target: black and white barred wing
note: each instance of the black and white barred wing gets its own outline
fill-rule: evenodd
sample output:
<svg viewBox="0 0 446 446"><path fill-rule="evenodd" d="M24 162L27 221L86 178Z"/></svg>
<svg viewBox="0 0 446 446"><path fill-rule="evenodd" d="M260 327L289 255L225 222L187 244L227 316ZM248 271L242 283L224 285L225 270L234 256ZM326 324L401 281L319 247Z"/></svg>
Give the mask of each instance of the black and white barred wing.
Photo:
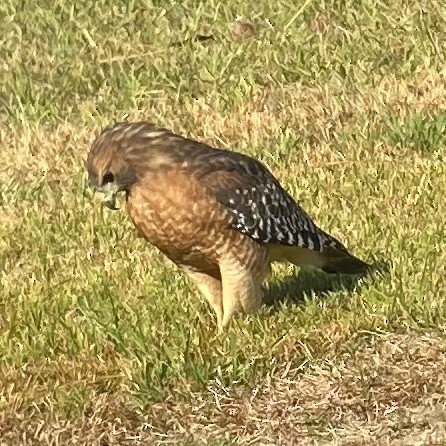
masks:
<svg viewBox="0 0 446 446"><path fill-rule="evenodd" d="M322 251L324 247L334 247L340 249L345 249L342 244L318 228L295 200L285 191L271 173L262 164L255 160L243 155L221 150L215 150L208 160L208 167L213 167L199 178L212 192L219 202L225 206L231 219L232 226L260 243L301 247L317 251Z"/></svg>

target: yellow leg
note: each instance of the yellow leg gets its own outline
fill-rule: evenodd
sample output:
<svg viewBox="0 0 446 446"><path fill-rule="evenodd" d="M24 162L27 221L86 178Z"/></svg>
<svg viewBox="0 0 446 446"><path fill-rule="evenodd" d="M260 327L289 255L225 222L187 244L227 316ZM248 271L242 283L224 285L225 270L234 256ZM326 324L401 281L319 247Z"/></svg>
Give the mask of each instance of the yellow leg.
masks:
<svg viewBox="0 0 446 446"><path fill-rule="evenodd" d="M235 312L241 311L246 314L255 313L261 306L263 297L262 293L261 286L270 268L266 250L262 249L257 245L255 248L247 252L245 260L239 256L235 257L227 257L221 260L220 265L220 269L222 280L222 295L223 317L221 322L220 331L226 326Z"/></svg>
<svg viewBox="0 0 446 446"><path fill-rule="evenodd" d="M220 329L222 322L223 315L222 298L222 285L220 280L208 274L191 270L185 269L186 273L195 284L200 291L209 303L216 314L217 320L217 325Z"/></svg>

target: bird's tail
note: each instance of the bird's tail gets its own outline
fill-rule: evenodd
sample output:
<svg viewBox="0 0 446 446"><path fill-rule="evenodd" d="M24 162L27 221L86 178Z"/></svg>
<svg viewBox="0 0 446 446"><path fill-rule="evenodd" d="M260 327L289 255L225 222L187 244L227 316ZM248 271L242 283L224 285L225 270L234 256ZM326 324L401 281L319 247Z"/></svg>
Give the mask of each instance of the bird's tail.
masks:
<svg viewBox="0 0 446 446"><path fill-rule="evenodd" d="M372 266L354 256L345 250L331 247L326 247L320 255L322 256L321 263L321 269L328 274L341 274L362 275L371 272Z"/></svg>
<svg viewBox="0 0 446 446"><path fill-rule="evenodd" d="M304 248L287 246L287 247L280 246L270 247L269 253L271 261L284 261L292 263L299 266L310 265L321 269L328 274L341 274L362 275L372 270L372 266L357 258L351 254L340 244L340 248L325 246L322 252L315 251Z"/></svg>

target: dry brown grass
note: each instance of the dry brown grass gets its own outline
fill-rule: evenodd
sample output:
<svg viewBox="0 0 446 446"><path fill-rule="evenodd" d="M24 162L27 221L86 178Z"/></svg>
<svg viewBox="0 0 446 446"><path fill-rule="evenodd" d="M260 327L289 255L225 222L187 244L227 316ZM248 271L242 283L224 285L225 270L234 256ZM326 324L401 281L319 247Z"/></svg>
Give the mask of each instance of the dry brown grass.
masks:
<svg viewBox="0 0 446 446"><path fill-rule="evenodd" d="M352 352L343 354L334 360L312 366L302 373L295 369L287 369L279 376L274 376L251 387L244 386L235 391L215 383L205 391L194 393L182 402L173 396L162 402L148 404L143 413L137 410L123 393L112 389L101 394L93 394L82 415L71 419L60 417L47 406L45 417L31 404L26 408L18 406L11 414L0 417L0 438L3 445L92 445L153 444L221 444L231 441L241 445L372 445L413 446L441 445L446 443L446 346L444 337L434 333L407 332L399 334L386 334L378 335ZM65 364L65 373L74 374L83 367L81 363ZM97 379L97 370L90 368L87 374L77 379Z"/></svg>

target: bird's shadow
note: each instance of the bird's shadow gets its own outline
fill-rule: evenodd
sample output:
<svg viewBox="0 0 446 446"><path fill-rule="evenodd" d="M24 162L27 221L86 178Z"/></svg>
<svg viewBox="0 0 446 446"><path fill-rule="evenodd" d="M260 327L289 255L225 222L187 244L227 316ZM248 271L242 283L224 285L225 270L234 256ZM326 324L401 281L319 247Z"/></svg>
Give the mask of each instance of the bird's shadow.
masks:
<svg viewBox="0 0 446 446"><path fill-rule="evenodd" d="M333 275L328 274L315 270L300 269L298 273L287 276L284 280L278 281L274 279L264 291L264 302L267 306L274 307L285 301L302 304L307 296L313 295L319 298L327 297L330 293L342 290L347 291L352 291L358 288L363 276Z"/></svg>
<svg viewBox="0 0 446 446"><path fill-rule="evenodd" d="M264 303L268 306L278 309L281 303L285 301L302 304L308 296L314 296L317 298L324 298L335 292L340 291L352 292L354 290L358 291L362 286L369 286L381 277L388 274L392 268L392 261L373 257L369 271L362 275L347 275L327 274L317 269L306 268L298 269L297 274L292 274L287 276L282 280L274 279L270 281L269 286L264 288Z"/></svg>

